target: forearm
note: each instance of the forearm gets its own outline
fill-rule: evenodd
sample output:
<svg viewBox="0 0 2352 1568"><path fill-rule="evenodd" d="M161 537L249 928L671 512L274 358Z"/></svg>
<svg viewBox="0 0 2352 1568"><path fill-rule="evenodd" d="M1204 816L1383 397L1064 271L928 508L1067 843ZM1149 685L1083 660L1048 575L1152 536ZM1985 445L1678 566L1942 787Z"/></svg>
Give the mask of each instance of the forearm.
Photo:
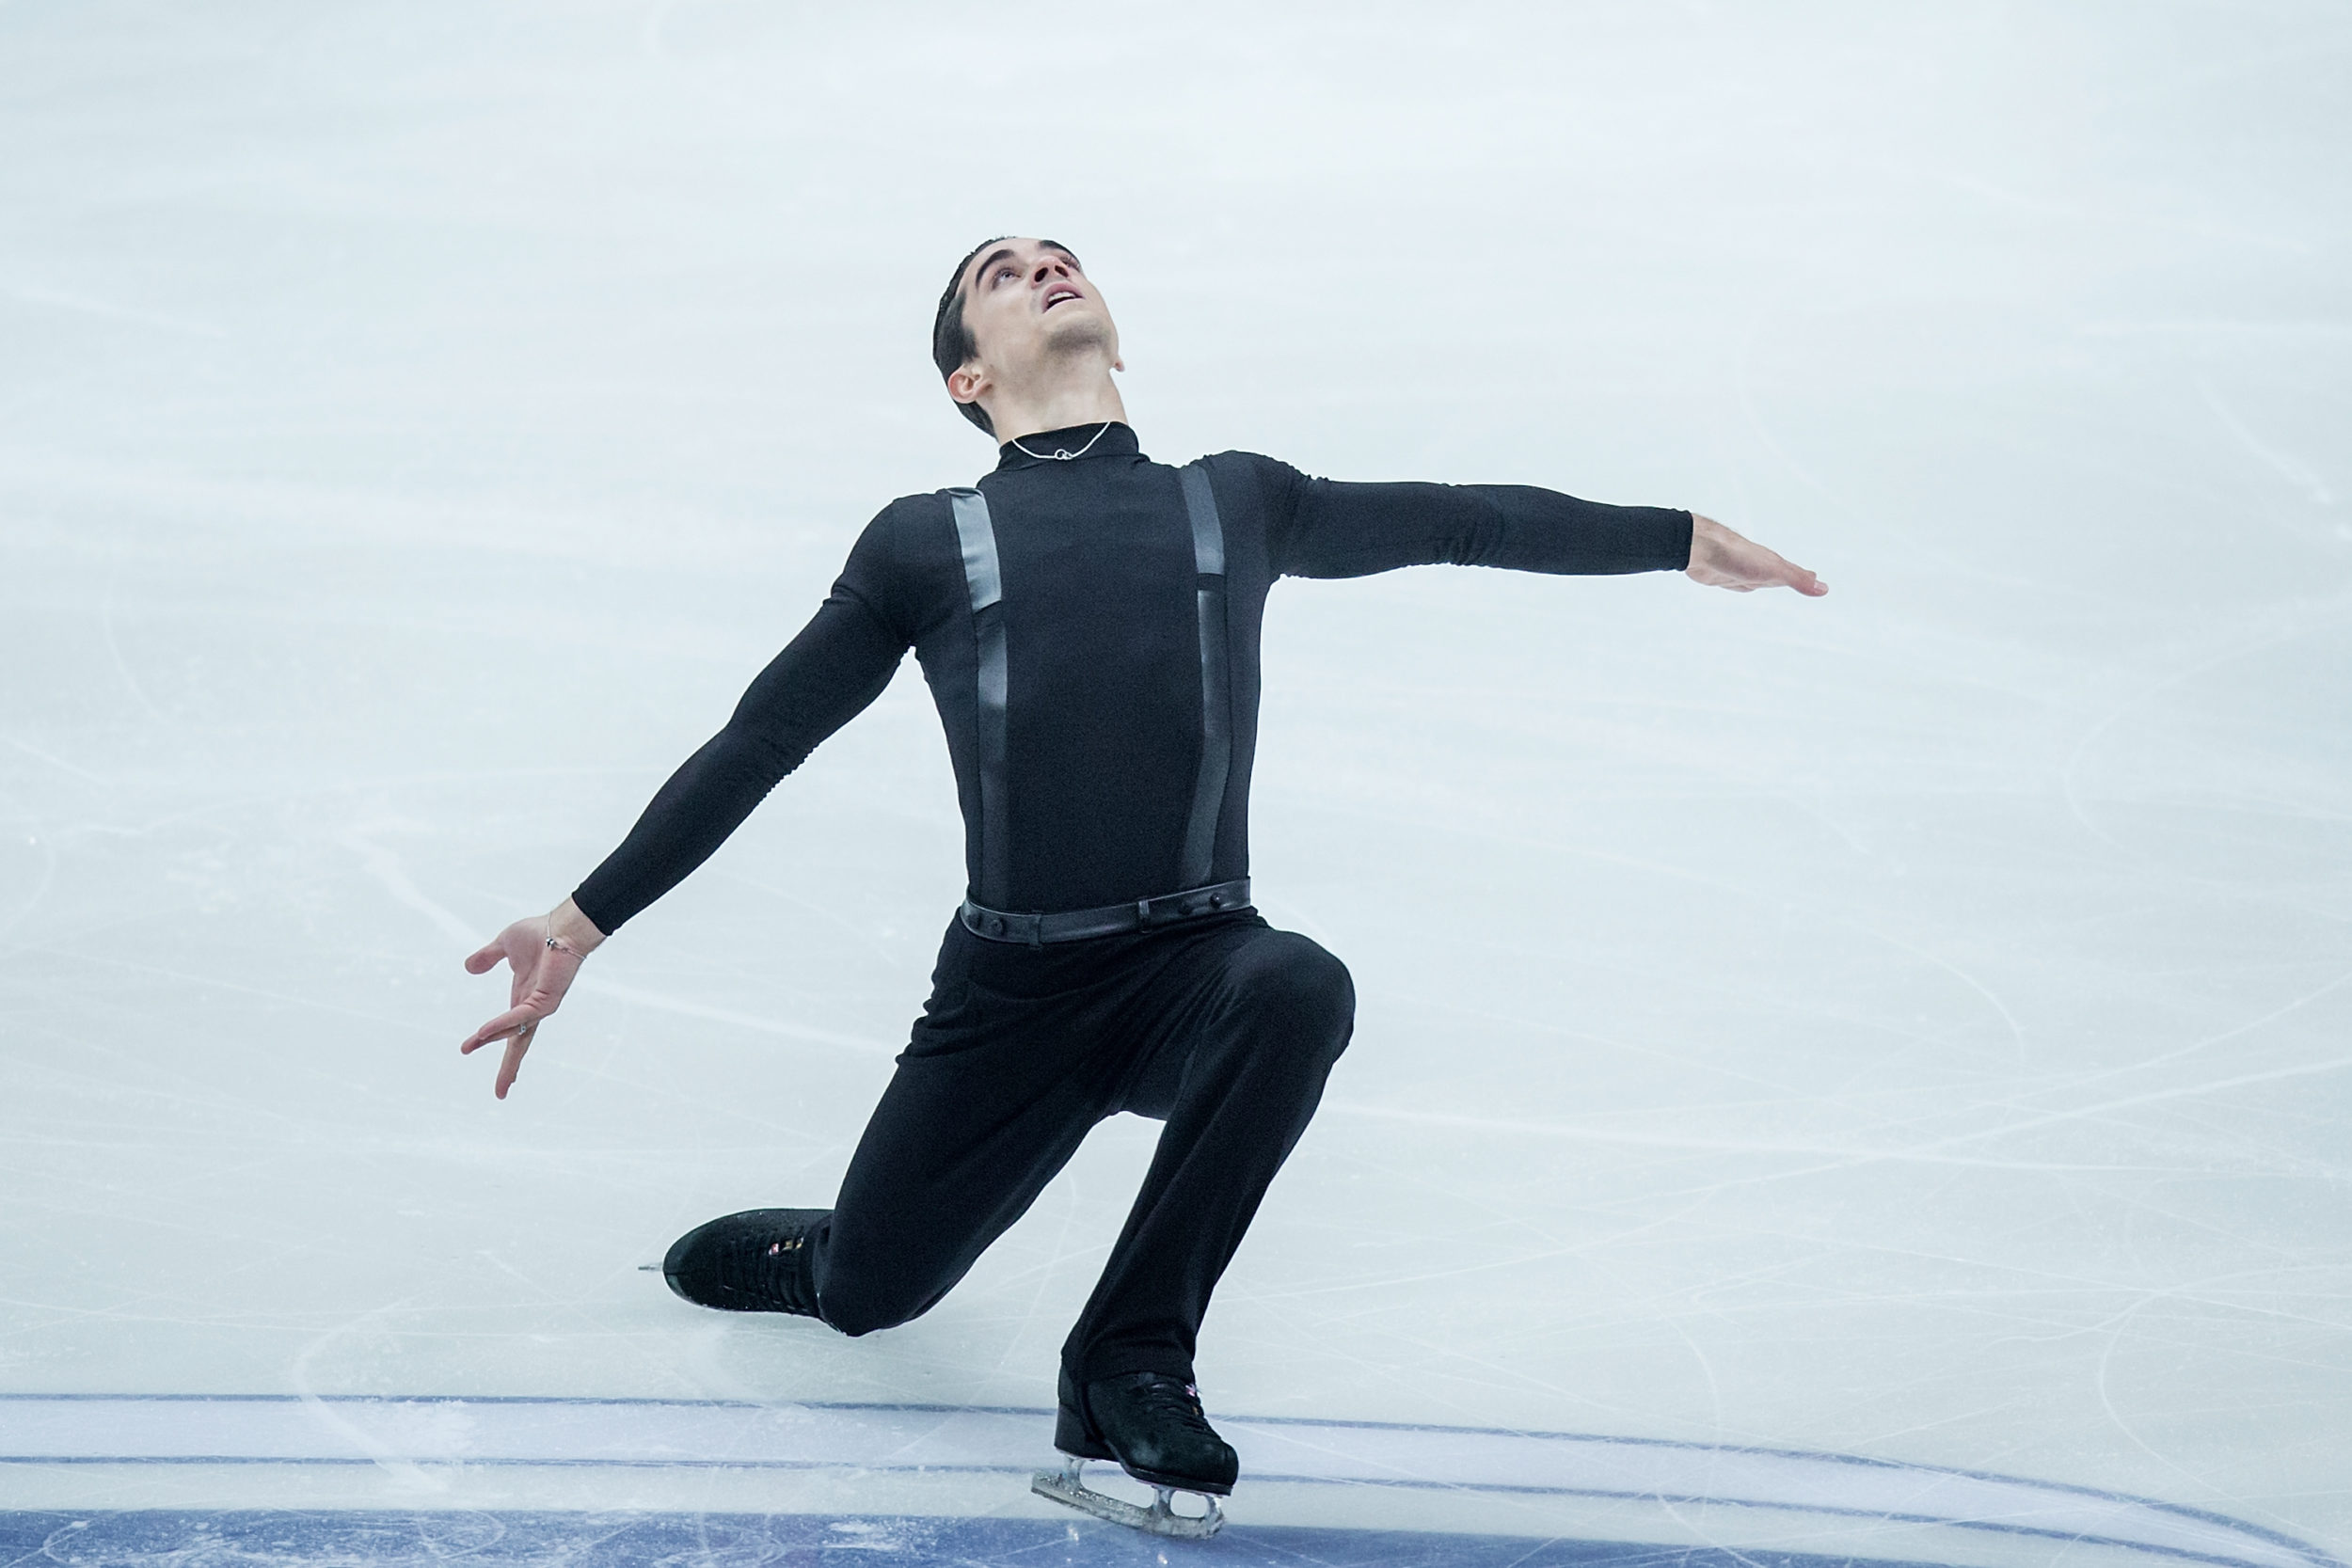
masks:
<svg viewBox="0 0 2352 1568"><path fill-rule="evenodd" d="M697 869L749 816L789 768L761 763L758 749L732 724L700 748L659 790L624 840L574 892L569 902L602 933L612 933Z"/></svg>
<svg viewBox="0 0 2352 1568"><path fill-rule="evenodd" d="M1285 572L1303 577L1353 577L1416 564L1453 563L1558 574L1597 575L1682 569L1689 563L1692 531L1692 514L1661 508L1613 506L1526 485L1359 484L1309 479L1298 492Z"/></svg>
<svg viewBox="0 0 2352 1568"><path fill-rule="evenodd" d="M906 644L855 599L837 590L798 637L753 681L726 725L680 767L655 796L623 843L575 891L572 901L595 927L608 936L702 864L768 795L814 748L874 701L887 685Z"/></svg>

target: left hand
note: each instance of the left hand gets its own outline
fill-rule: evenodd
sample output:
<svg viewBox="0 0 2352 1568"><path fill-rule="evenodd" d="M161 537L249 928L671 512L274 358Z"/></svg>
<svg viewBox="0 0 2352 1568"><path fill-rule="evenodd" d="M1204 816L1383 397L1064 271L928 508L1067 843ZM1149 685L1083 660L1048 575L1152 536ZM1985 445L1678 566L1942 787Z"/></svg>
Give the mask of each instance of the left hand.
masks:
<svg viewBox="0 0 2352 1568"><path fill-rule="evenodd" d="M1784 584L1809 597L1826 594L1828 586L1809 570L1797 565L1710 518L1694 513L1691 557L1685 574L1699 583L1742 593Z"/></svg>
<svg viewBox="0 0 2352 1568"><path fill-rule="evenodd" d="M493 1086L496 1099L505 1099L540 1023L558 1009L585 956L603 941L603 934L567 899L548 916L519 919L466 959L467 972L481 975L505 960L512 971L509 1007L470 1034L458 1049L467 1054L501 1038L508 1042Z"/></svg>

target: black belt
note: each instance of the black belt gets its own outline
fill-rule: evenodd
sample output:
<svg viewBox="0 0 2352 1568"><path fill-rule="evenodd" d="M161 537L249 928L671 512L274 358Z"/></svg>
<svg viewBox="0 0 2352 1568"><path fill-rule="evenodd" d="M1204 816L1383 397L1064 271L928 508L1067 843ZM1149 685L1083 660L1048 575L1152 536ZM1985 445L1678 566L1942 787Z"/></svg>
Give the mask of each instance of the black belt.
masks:
<svg viewBox="0 0 2352 1568"><path fill-rule="evenodd" d="M992 910L966 899L959 914L965 927L985 940L1033 946L1152 929L1249 907L1251 891L1247 878L1132 902L1075 911L1040 913L1014 913Z"/></svg>

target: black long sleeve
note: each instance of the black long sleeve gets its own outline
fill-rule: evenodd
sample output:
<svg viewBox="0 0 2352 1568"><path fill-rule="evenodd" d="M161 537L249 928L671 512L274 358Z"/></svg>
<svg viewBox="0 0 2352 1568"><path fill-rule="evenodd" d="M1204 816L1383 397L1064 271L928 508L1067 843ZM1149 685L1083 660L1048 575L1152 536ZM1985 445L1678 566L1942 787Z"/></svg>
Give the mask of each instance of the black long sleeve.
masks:
<svg viewBox="0 0 2352 1568"><path fill-rule="evenodd" d="M746 690L726 725L690 757L653 798L626 839L574 892L574 903L600 931L610 934L694 870L733 832L781 779L797 768L817 746L869 705L887 686L907 646L863 601L837 588L799 635L771 661Z"/></svg>
<svg viewBox="0 0 2352 1568"><path fill-rule="evenodd" d="M1279 575L1325 578L1353 578L1419 564L1477 565L1551 574L1599 575L1682 569L1688 565L1692 523L1689 512L1600 504L1537 487L1518 485L1451 485L1422 483L1360 483L1311 478L1279 465L1289 502L1287 527L1279 523L1269 543L1273 567Z"/></svg>
<svg viewBox="0 0 2352 1568"><path fill-rule="evenodd" d="M1006 787L1010 908L1083 909L1172 892L1203 729L1200 637L1190 525L1176 471L1142 456L1131 430L1116 426L1040 436L1031 447L1087 449L1080 460L1039 460L1008 444L998 468L982 481L1001 557L1002 615L1009 658ZM914 646L942 718L967 826L967 854L977 884L980 806L975 628L959 539L946 492L893 501L862 534L830 596L803 632L754 681L727 725L669 779L624 841L573 895L583 914L609 934L698 866L814 748L879 696L908 646ZM1332 483L1255 453L1227 452L1203 460L1222 519L1226 557L1226 643L1232 676L1232 762L1215 845L1214 880L1248 874L1248 803L1259 693L1258 644L1265 594L1279 577L1347 578L1417 564L1476 564L1553 574L1605 574L1683 568L1688 562L1692 523L1688 512L1604 505L1530 486Z"/></svg>

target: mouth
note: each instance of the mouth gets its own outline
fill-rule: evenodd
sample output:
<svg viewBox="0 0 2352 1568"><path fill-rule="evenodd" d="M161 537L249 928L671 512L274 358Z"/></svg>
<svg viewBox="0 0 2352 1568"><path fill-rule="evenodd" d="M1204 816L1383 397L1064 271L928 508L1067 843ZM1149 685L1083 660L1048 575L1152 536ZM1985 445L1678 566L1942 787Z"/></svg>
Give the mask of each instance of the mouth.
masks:
<svg viewBox="0 0 2352 1568"><path fill-rule="evenodd" d="M1041 303L1041 311L1049 311L1058 305L1084 298L1083 293L1069 285L1060 285L1047 292Z"/></svg>

